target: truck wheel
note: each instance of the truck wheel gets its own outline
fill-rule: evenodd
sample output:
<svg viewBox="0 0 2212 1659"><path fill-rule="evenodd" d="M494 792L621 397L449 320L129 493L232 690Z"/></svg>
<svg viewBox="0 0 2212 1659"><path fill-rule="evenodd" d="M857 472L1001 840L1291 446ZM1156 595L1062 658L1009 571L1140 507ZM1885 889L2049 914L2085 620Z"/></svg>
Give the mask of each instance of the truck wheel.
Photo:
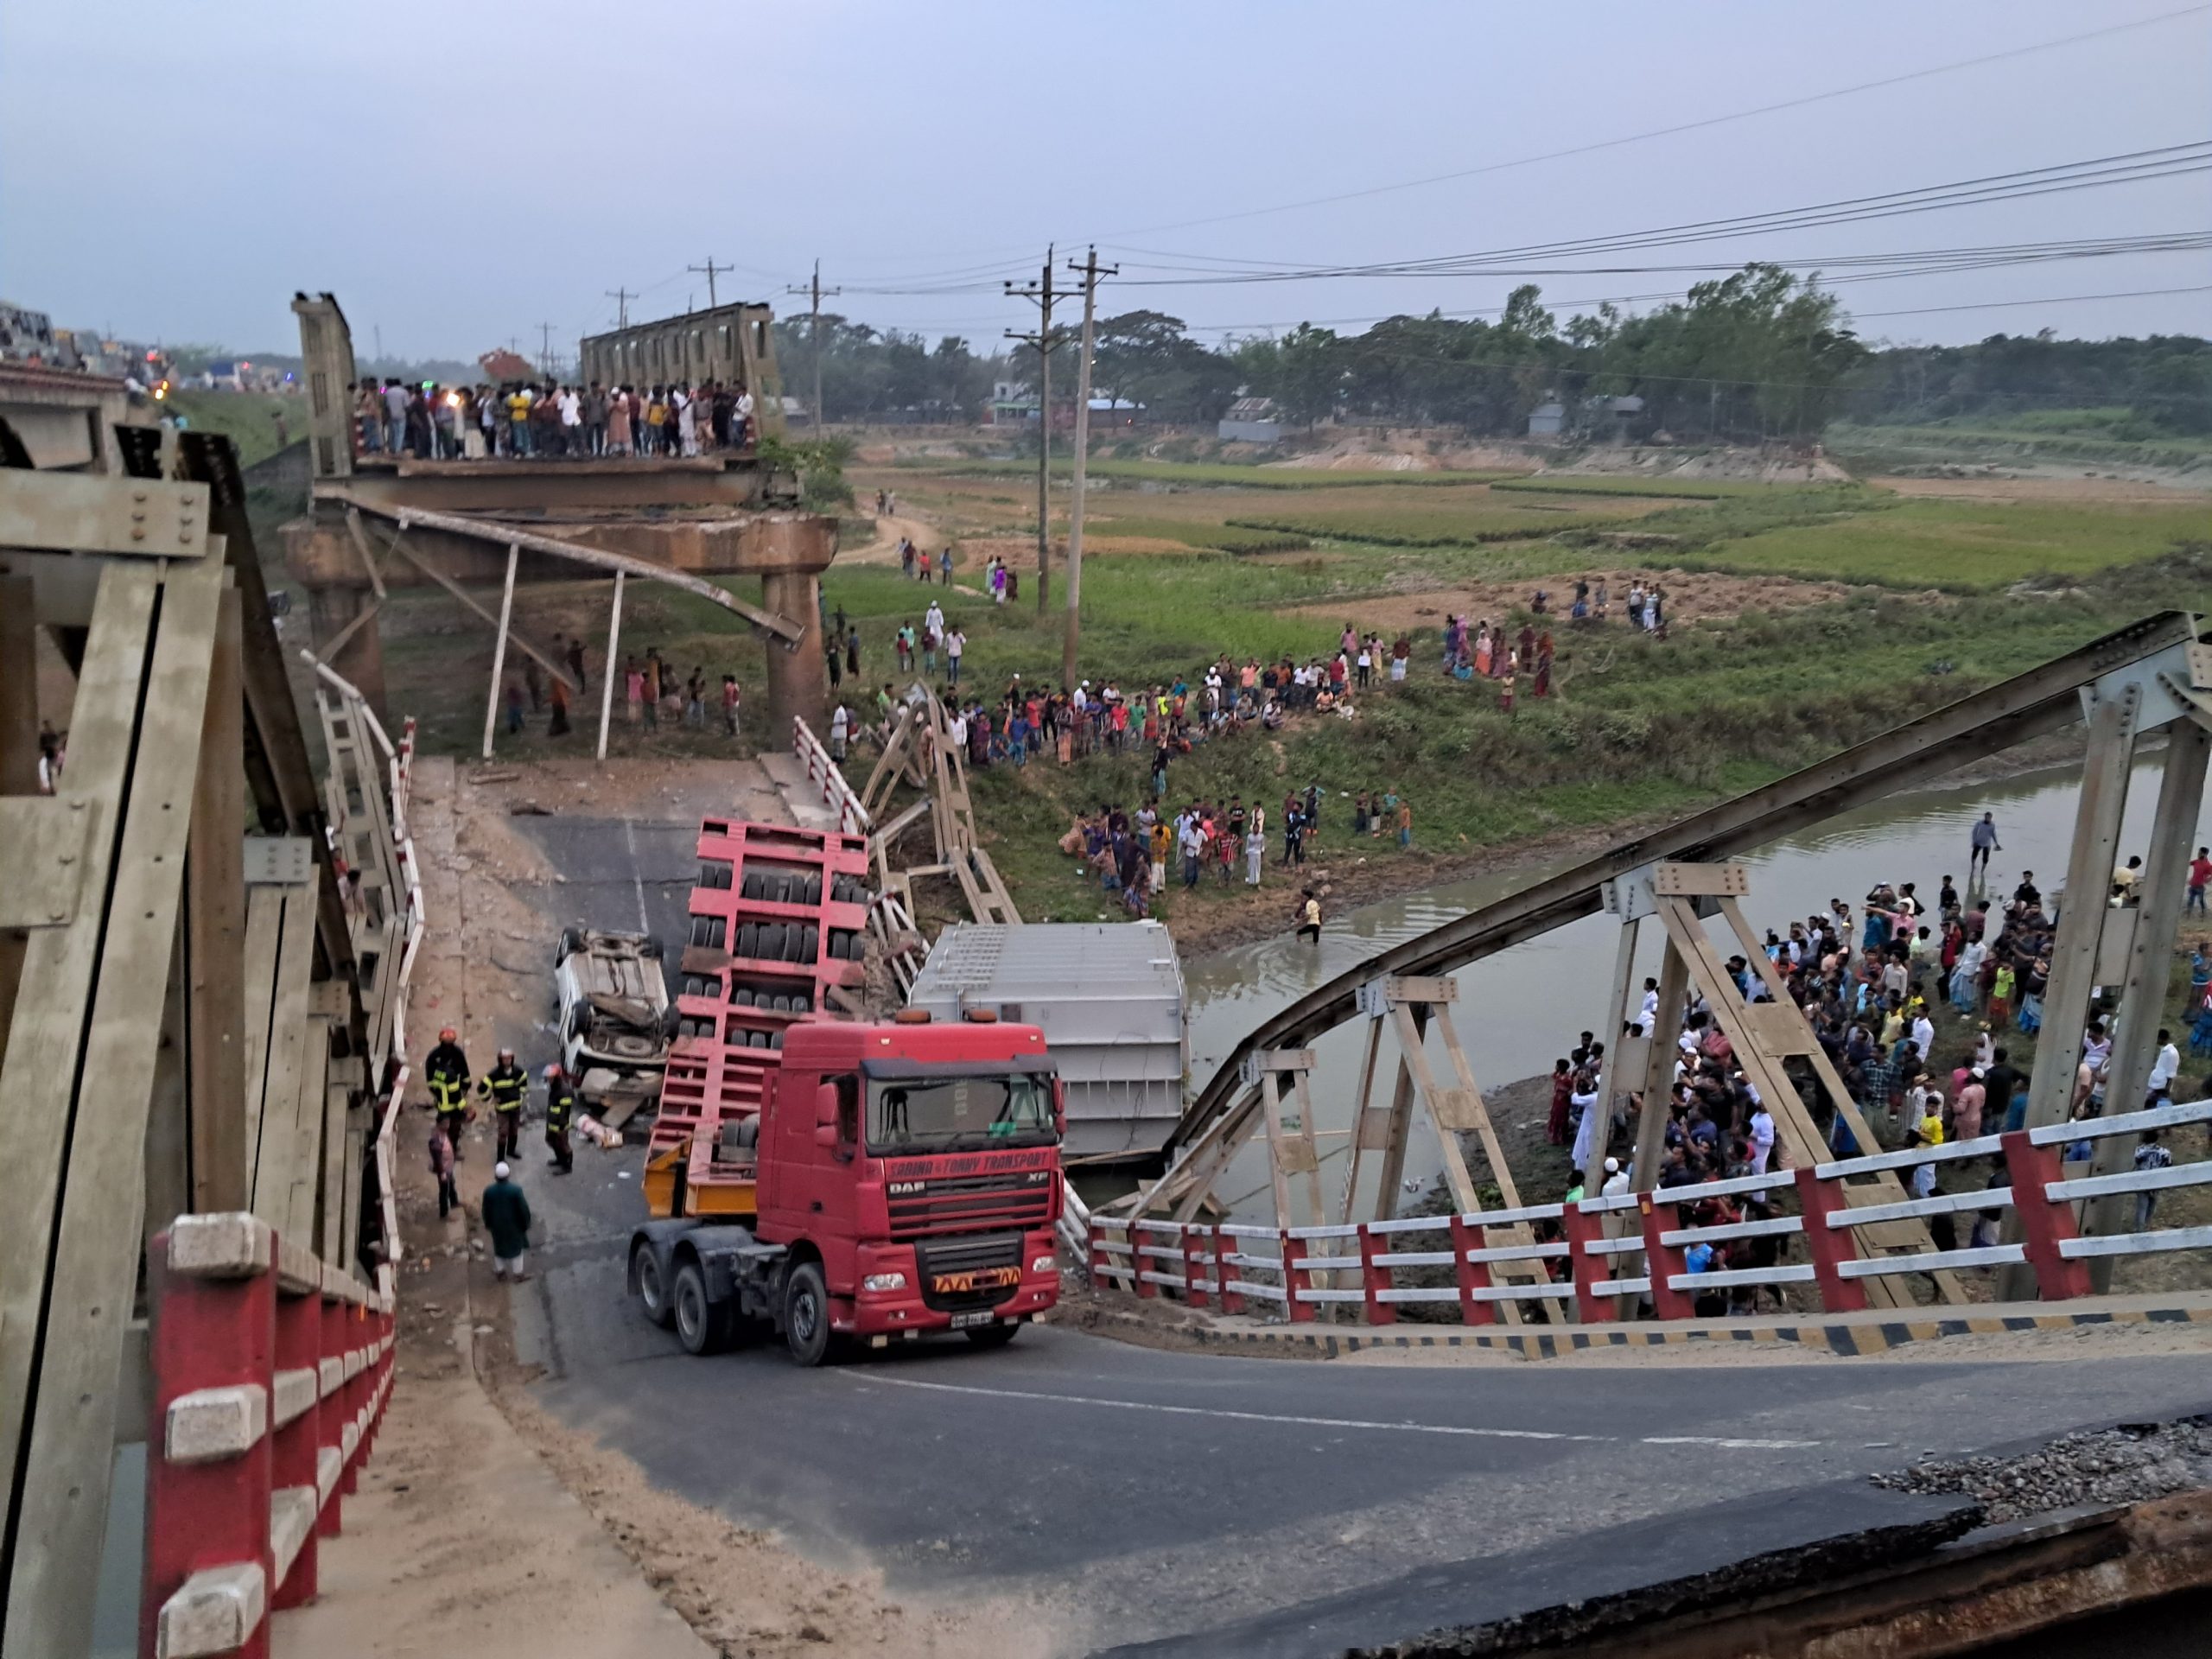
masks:
<svg viewBox="0 0 2212 1659"><path fill-rule="evenodd" d="M745 899L758 901L763 897L765 887L765 880L761 873L757 871L748 871L744 876L741 887L741 895Z"/></svg>
<svg viewBox="0 0 2212 1659"><path fill-rule="evenodd" d="M809 906L817 905L821 900L822 878L820 873L810 874L805 879L804 888L800 901Z"/></svg>
<svg viewBox="0 0 2212 1659"><path fill-rule="evenodd" d="M964 1332L969 1343L979 1349L990 1350L1004 1347L1012 1341L1020 1328L1018 1322L1001 1322L989 1325L970 1328Z"/></svg>
<svg viewBox="0 0 2212 1659"><path fill-rule="evenodd" d="M673 1317L663 1277L662 1263L650 1243L641 1242L633 1247L630 1264L630 1286L645 1317L652 1324L664 1329L669 1327Z"/></svg>
<svg viewBox="0 0 2212 1659"><path fill-rule="evenodd" d="M556 964L581 951L583 948L580 932L577 928L572 926L563 929L558 946L559 953Z"/></svg>
<svg viewBox="0 0 2212 1659"><path fill-rule="evenodd" d="M697 1357L716 1353L728 1344L733 1321L728 1309L717 1306L709 1295L702 1270L696 1262L686 1262L677 1268L671 1296L677 1332L686 1351Z"/></svg>
<svg viewBox="0 0 2212 1659"><path fill-rule="evenodd" d="M819 1265L808 1261L791 1269L785 1286L783 1325L787 1349L793 1362L804 1367L819 1366L825 1361L830 1344L830 1307L824 1279Z"/></svg>

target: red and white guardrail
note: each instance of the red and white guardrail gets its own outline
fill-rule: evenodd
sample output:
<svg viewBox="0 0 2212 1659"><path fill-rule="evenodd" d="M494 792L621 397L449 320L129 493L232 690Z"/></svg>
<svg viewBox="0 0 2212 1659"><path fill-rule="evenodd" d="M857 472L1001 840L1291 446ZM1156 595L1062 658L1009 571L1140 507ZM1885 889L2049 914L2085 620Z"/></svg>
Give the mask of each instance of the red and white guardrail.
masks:
<svg viewBox="0 0 2212 1659"><path fill-rule="evenodd" d="M352 1493L387 1405L393 1374L394 1298L388 1285L376 1289L283 1239L248 1212L180 1217L149 1249L154 1421L148 1459L145 1574L139 1647L142 1659L196 1659L225 1654L262 1659L269 1653L268 1613L309 1600L317 1590L317 1540L339 1535L341 1497Z"/></svg>
<svg viewBox="0 0 2212 1659"><path fill-rule="evenodd" d="M827 805L836 816L838 829L845 833L861 835L872 833L871 818L841 768L801 716L792 716L792 752Z"/></svg>
<svg viewBox="0 0 2212 1659"><path fill-rule="evenodd" d="M1191 1305L1242 1313L1253 1302L1279 1306L1291 1322L1312 1321L1322 1304L1353 1306L1369 1324L1395 1323L1401 1305L1456 1303L1464 1324L1494 1324L1499 1302L1571 1300L1582 1323L1611 1321L1620 1297L1649 1297L1661 1319L1690 1319L1697 1293L1738 1287L1813 1284L1827 1313L1864 1309L1868 1279L2026 1262L2034 1271L2040 1300L2063 1300L2088 1294L2088 1261L2094 1257L2212 1249L2212 1225L2090 1236L2081 1233L2079 1207L2088 1200L2212 1183L2212 1160L2107 1175L2068 1175L2059 1159L2067 1145L2212 1122L2212 1100L1641 1193L1455 1215L1285 1229L1090 1214L1087 1255L1094 1283L1146 1298L1172 1290ZM2010 1209L2019 1217L2020 1243L1861 1257L1850 1230L1887 1221ZM2001 1157L2010 1184L1853 1208L1841 1185L1845 1178L1884 1170L1901 1172L1980 1157ZM1694 1274L1687 1264L1690 1248L1765 1236L1802 1241L1804 1261ZM1707 1200L1795 1190L1801 1212L1700 1226L1683 1213ZM1560 1236L1549 1241L1490 1243L1490 1230L1550 1223ZM1397 1285L1396 1269L1449 1268L1448 1285ZM1527 1263L1535 1281L1500 1284L1492 1269L1502 1263ZM1642 1255L1646 1270L1624 1276L1616 1261ZM1408 1249L1421 1235L1437 1243Z"/></svg>

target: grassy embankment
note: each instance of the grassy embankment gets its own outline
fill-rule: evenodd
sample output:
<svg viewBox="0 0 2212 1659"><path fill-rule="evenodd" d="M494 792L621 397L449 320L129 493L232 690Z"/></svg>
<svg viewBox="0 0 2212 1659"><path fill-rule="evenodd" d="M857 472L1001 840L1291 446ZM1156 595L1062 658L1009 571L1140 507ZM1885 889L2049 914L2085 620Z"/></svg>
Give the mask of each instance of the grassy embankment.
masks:
<svg viewBox="0 0 2212 1659"><path fill-rule="evenodd" d="M262 393L175 391L165 401L168 408L184 417L190 429L229 436L238 451L240 467L251 467L286 445L306 437L308 416L306 397Z"/></svg>
<svg viewBox="0 0 2212 1659"><path fill-rule="evenodd" d="M1396 605L1415 626L1415 675L1405 686L1365 700L1357 720L1302 718L1274 739L1253 732L1208 746L1172 767L1171 794L1280 801L1286 790L1318 782L1332 798L1312 857L1336 880L1411 886L1438 879L1472 855L1530 837L1683 810L1716 794L1750 786L2158 607L2212 608L2212 551L2148 565L2206 526L2196 505L2088 507L1906 499L1859 487L1729 489L1721 499L1659 499L1643 480L1628 498L1573 478L1556 490L1363 478L1307 499L1222 486L1208 480L1188 488L1154 476L1097 492L1084 582L1084 672L1133 688L1194 672L1215 655L1313 657L1367 606ZM1764 610L1681 610L1669 641L1559 626L1555 696L1503 715L1492 687L1444 681L1433 664L1442 613L1472 587L1517 627L1528 589L1599 570L1699 570L1863 584L1839 600L1831 588L1744 593ZM1132 755L982 774L976 803L994 852L1031 917L1096 915L1096 889L1052 845L1076 810L1143 795L1146 761ZM480 734L490 632L439 594L396 596L385 645L394 703L419 715L428 747L467 753ZM968 688L995 696L1014 675L1058 681L1059 614L1039 623L1027 572L1020 602L999 609L969 587L932 588L969 632ZM721 612L677 593L643 589L630 597L625 645L658 645L678 670L736 671L758 707L759 647ZM962 583L982 565L970 538L1022 536L1027 503L1004 480L931 475L901 467L855 480L898 488L906 505L963 539ZM888 635L927 602L893 568L833 569L825 593L861 627L865 695L894 676ZM518 593L517 624L537 639L582 629L597 667L605 594L584 584ZM1415 848L1351 839L1348 791L1397 786L1414 804ZM1283 895L1206 891L1164 906L1177 927L1253 926L1280 910ZM728 754L720 734L616 729L617 752ZM537 722L501 753L586 752L596 696L575 711L580 734L555 746ZM2084 580L2063 598L2007 591L2023 580L2054 572ZM1289 550L1228 552L1247 537L1311 542ZM1268 507L1294 531L1241 529ZM1437 546L1387 545L1412 524Z"/></svg>
<svg viewBox="0 0 2212 1659"><path fill-rule="evenodd" d="M1318 654L1364 598L1523 578L1560 590L1579 569L1690 569L1862 583L1853 594L1797 610L1688 619L1664 645L1608 629L1560 632L1557 695L1504 716L1491 688L1443 681L1433 664L1443 608L1416 635L1416 672L1407 686L1367 701L1357 721L1302 719L1274 741L1253 732L1206 747L1171 769L1171 795L1280 799L1287 789L1319 782L1332 797L1313 858L1339 878L1348 857L1401 869L1406 884L1433 879L1464 855L1534 836L1681 810L1715 794L1747 787L2020 669L2152 608L2212 602L2212 556L2202 553L2142 569L2206 524L2194 505L2095 508L1903 499L1857 486L1796 489L1683 482L1720 499L1657 501L1649 482L1611 481L1530 480L1391 498L1394 480L1366 480L1363 492L1254 515L1244 492L1212 486L1095 498L1094 546L1109 547L1123 525L1156 537L1164 518L1195 543L1226 517L1294 529L1316 545L1292 554L1095 555L1085 568L1085 671L1131 687L1192 672L1213 655ZM1096 893L1052 844L1076 810L1145 793L1147 760L1133 756L984 774L977 799L995 855L1032 915L1095 916ZM966 679L981 695L995 695L1013 674L1058 680L1058 627L1037 624L1027 594L1018 608L957 601L970 638ZM1021 502L901 470L887 474L912 505L963 535L1020 535ZM920 597L893 571L836 572L829 586L871 641L920 610ZM1414 802L1414 851L1351 836L1347 791L1395 785ZM2032 576L2102 572L2063 600L2005 592ZM1224 921L1247 898L1209 889L1166 903ZM1606 542L1630 511L1637 536L1675 539L1627 553ZM1554 495L1576 511L1523 529L1525 503Z"/></svg>
<svg viewBox="0 0 2212 1659"><path fill-rule="evenodd" d="M2023 412L2005 420L1985 416L1922 424L1862 424L1839 423L1826 435L1829 449L1852 464L1882 467L2013 466L2024 461L2056 466L2121 467L2190 474L2212 467L2212 442L2160 434L2122 409Z"/></svg>

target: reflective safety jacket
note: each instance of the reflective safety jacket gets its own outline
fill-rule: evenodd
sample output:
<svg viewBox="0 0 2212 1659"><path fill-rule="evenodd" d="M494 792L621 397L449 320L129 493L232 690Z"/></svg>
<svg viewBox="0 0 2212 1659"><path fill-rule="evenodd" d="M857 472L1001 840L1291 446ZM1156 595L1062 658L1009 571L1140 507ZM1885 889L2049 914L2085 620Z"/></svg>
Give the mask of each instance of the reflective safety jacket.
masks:
<svg viewBox="0 0 2212 1659"><path fill-rule="evenodd" d="M546 1127L549 1133L567 1131L573 1116L576 1103L574 1090L565 1079L556 1079L547 1082Z"/></svg>
<svg viewBox="0 0 2212 1659"><path fill-rule="evenodd" d="M495 1109L502 1114L518 1112L521 1109L528 1088L527 1073L518 1065L495 1065L485 1077L484 1085L493 1102Z"/></svg>
<svg viewBox="0 0 2212 1659"><path fill-rule="evenodd" d="M430 1052L424 1064L424 1076L437 1111L442 1115L461 1111L470 1085L471 1072L465 1053L457 1043L440 1042Z"/></svg>

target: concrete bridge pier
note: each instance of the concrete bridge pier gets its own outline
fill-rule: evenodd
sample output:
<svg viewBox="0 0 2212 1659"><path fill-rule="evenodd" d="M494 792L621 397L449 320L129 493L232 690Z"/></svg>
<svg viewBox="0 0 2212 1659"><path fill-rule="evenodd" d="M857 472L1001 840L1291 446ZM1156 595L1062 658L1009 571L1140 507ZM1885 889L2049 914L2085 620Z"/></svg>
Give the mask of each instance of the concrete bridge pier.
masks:
<svg viewBox="0 0 2212 1659"><path fill-rule="evenodd" d="M827 738L828 703L825 647L821 625L819 571L808 569L769 574L763 576L763 608L804 622L805 639L793 650L772 643L766 649L765 702L772 744L779 746L787 741L793 716L803 718L817 734Z"/></svg>
<svg viewBox="0 0 2212 1659"><path fill-rule="evenodd" d="M382 721L387 715L385 677L378 620L372 613L379 603L372 588L347 585L311 587L308 591L310 647L333 671L359 689L364 700Z"/></svg>

